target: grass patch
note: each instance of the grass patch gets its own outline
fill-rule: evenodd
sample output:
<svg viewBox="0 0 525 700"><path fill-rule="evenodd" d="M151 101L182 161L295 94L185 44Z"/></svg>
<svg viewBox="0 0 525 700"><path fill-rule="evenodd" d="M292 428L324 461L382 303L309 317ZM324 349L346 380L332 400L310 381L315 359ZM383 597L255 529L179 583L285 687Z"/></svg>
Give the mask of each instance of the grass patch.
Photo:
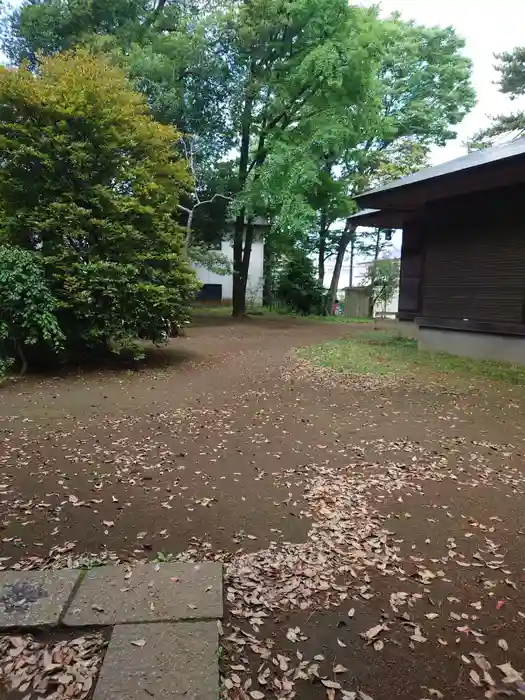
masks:
<svg viewBox="0 0 525 700"><path fill-rule="evenodd" d="M191 312L193 316L231 316L232 312L232 308L231 306L199 304L195 304L193 307Z"/></svg>
<svg viewBox="0 0 525 700"><path fill-rule="evenodd" d="M365 318L354 318L342 316L328 316L316 315L302 316L294 314L287 314L287 315L306 320L337 324L373 324L375 319Z"/></svg>
<svg viewBox="0 0 525 700"><path fill-rule="evenodd" d="M464 378L498 381L525 386L525 366L482 360L475 360L442 353L434 353L418 350L417 341L388 331L363 332L351 340L337 340L322 345L301 349L299 354L318 365L346 373L382 376L427 374L431 373L450 374Z"/></svg>
<svg viewBox="0 0 525 700"><path fill-rule="evenodd" d="M313 321L326 323L345 324L366 324L373 323L373 319L363 318L349 318L342 316L333 316L311 315L306 316L289 312L282 309L274 308L275 309L259 306L247 306L247 314L262 315L266 317L288 317L306 321ZM232 315L232 307L228 305L216 305L196 304L191 311L194 316L205 317L214 316L227 317Z"/></svg>

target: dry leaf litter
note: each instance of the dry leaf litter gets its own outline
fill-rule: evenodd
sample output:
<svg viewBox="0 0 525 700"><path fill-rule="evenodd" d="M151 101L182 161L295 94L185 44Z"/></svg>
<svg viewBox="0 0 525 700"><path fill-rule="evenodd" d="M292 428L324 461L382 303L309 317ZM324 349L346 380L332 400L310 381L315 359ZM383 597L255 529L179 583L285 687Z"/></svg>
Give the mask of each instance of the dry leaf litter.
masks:
<svg viewBox="0 0 525 700"><path fill-rule="evenodd" d="M0 637L0 681L8 691L17 691L24 700L41 697L47 700L82 700L90 694L101 664L105 643L103 637L97 634L89 634L76 639L47 644L38 641L30 635Z"/></svg>
<svg viewBox="0 0 525 700"><path fill-rule="evenodd" d="M397 494L422 493L422 482L452 480L460 487L509 485L523 493L523 477L519 469L492 470L478 449L495 450L504 457L517 449L512 445L497 445L481 440L473 446L470 468L449 464L447 458L410 441L358 441L344 447L349 459L345 469L331 467L329 459L271 475L289 489L302 490L304 505L299 516L312 522L306 541L300 544L281 542L255 552L214 551L210 543L194 537L186 550L169 559L173 561L225 560L225 587L230 619L239 621L220 628L221 642L228 651L228 665L223 664L222 698L300 698L301 682L318 683L328 698L373 700L366 690L349 687L347 664L336 662L329 666L321 653L306 659L301 651L280 653L271 639L264 639L264 622L284 611L313 611L345 607L364 645L381 654L389 644L403 644L412 649L419 645L449 645L448 641L433 631L432 623L440 617L440 611L425 613L423 620L415 620L418 605L432 594L432 589L452 576L449 567L479 569L491 605L498 611L507 603L501 585L515 591L517 585L505 563L505 554L493 537L494 523L469 522L468 526L485 540L470 558L460 553L456 541L450 541L448 553L438 560L402 552L401 541L383 525L386 518L376 505ZM154 441L132 458L122 450L129 438L121 438L111 450L86 446L84 453L78 446L67 455L70 460L92 465L100 458L107 467L96 467L93 489L102 491L109 475L130 486L143 485L150 470L171 470L173 454ZM467 649L458 651L473 689L488 698L525 693L522 669L515 670L508 662L493 666L484 653ZM40 557L28 556L17 562L0 561L1 567L19 570L89 566L125 562L138 565L147 557L140 548L123 556L114 552L75 554L75 542L66 542ZM487 631L480 625L478 613L487 601L476 601L471 611L452 613L447 621L457 639L483 649ZM370 628L359 626L359 606L378 595L373 585L376 576L389 577L399 590L390 594L387 612ZM97 509L102 498L84 500L69 492L68 482L58 483L67 495L58 506L20 499L11 501L11 516L41 508L59 513L64 507ZM320 385L341 384L341 376L300 363L282 374L286 382L310 380ZM31 682L42 673L43 652L34 640L26 643L19 655L28 669L35 668ZM347 377L343 381L350 389L372 391L386 387L385 379ZM296 625L285 632L288 643L299 644L309 637ZM369 450L390 455L387 463L365 461ZM188 412L181 410L155 419L184 422ZM209 496L193 500L193 507L212 508L216 498ZM223 414L200 410L202 422L212 418L227 423ZM3 666L4 682L12 683L15 668ZM8 650L18 649L15 636L1 640ZM427 688L423 697L444 697L439 689ZM441 447L453 452L463 441L459 438ZM169 510L173 507L174 494L167 495L161 506ZM253 534L239 531L237 541L258 539ZM107 534L114 526L114 520L100 521ZM12 445L21 463L28 456ZM508 643L501 638L497 647L506 653ZM109 422L116 431L125 418ZM391 459L392 454L410 455L410 459ZM461 599L449 596L449 603L460 605ZM59 695L55 698L81 697L85 695ZM146 532L137 534L137 542L144 539ZM343 650L349 641L337 640ZM151 466L151 454L158 460ZM389 387L400 382L388 380Z"/></svg>

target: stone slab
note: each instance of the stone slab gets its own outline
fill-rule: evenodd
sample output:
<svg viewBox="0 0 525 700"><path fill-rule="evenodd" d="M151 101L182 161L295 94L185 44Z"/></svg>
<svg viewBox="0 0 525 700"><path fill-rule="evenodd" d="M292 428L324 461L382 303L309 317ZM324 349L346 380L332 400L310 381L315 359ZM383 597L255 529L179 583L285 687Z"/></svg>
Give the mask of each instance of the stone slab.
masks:
<svg viewBox="0 0 525 700"><path fill-rule="evenodd" d="M70 606L64 619L64 624L72 626L107 625L147 622L171 622L179 620L221 618L222 614L222 567L220 563L205 562L197 564L149 564L132 567L130 577L126 579L126 567L103 567L89 571Z"/></svg>
<svg viewBox="0 0 525 700"><path fill-rule="evenodd" d="M115 628L107 651L93 700L144 700L151 697L160 700L217 700L219 688L218 655L218 635L216 622L184 622L180 623L125 625ZM134 641L145 645L135 646Z"/></svg>
<svg viewBox="0 0 525 700"><path fill-rule="evenodd" d="M36 571L20 572L12 571L0 572L0 628L53 626L58 624L63 611L81 574L79 570L64 569L57 571Z"/></svg>

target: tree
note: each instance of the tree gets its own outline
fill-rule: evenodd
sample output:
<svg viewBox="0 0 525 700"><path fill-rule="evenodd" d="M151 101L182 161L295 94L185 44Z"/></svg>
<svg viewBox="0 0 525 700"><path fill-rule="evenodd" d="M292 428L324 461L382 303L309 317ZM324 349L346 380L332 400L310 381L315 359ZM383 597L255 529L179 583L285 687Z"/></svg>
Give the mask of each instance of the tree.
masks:
<svg viewBox="0 0 525 700"><path fill-rule="evenodd" d="M509 96L513 100L525 96L525 47L517 47L513 51L495 55L497 62L495 66L500 75L499 80L500 91ZM508 115L499 115L493 118L493 123L473 136L469 143L471 149L486 147L492 145L497 138L519 137L525 135L525 111L521 110Z"/></svg>
<svg viewBox="0 0 525 700"><path fill-rule="evenodd" d="M175 219L180 197L190 185L188 170L173 148L180 135L173 129L153 121L143 97L134 92L122 72L83 49L44 59L35 74L24 67L18 70L0 69L0 148L3 156L0 171L0 243L40 253L50 293L58 300L57 319L65 336L64 347L67 353L119 350L138 335L158 343L186 322L196 280L184 257L184 234Z"/></svg>
<svg viewBox="0 0 525 700"><path fill-rule="evenodd" d="M229 68L224 53L218 50L213 23L208 21L207 3L196 4L190 0L174 3L156 0L124 0L84 2L80 0L24 0L20 8L7 17L4 29L4 50L16 66L27 59L34 68L38 65L37 55L52 55L62 50L81 45L99 54L124 70L137 90L144 94L155 118L163 123L175 125L182 134L180 144L192 167L194 191L180 206L182 223L191 231L196 207L201 207L200 199L210 199L213 195L200 197L204 182L209 183L208 173L231 146L232 138L228 115L231 110L227 105Z"/></svg>
<svg viewBox="0 0 525 700"><path fill-rule="evenodd" d="M18 65L24 60L34 67L38 64L37 55L48 56L78 46L91 36L115 35L120 44L130 47L137 37L140 31L144 32L156 18L161 8L165 4L152 0L94 0L87 2L80 0L24 0L19 7L6 16L4 51L12 62Z"/></svg>
<svg viewBox="0 0 525 700"><path fill-rule="evenodd" d="M364 124L358 146L347 148L334 171L336 179L346 181L346 195L351 199L365 190L417 170L426 163L428 151L432 145L442 145L455 136L454 128L475 104L475 94L471 84L471 64L461 53L464 43L451 28L429 28L400 20L397 15L381 23L382 39L382 54L370 103L374 106ZM336 246L336 262L330 290L332 301L337 292L341 267L348 244L355 238L356 229L351 220L347 220Z"/></svg>
<svg viewBox="0 0 525 700"><path fill-rule="evenodd" d="M290 254L278 279L277 292L279 300L288 307L291 311L305 315L321 313L323 305L323 289L316 279L315 273L312 261L304 251L299 249Z"/></svg>
<svg viewBox="0 0 525 700"><path fill-rule="evenodd" d="M27 366L26 352L29 346L47 346L55 353L61 351L64 338L56 317L58 302L51 293L45 277L45 271L41 257L38 253L14 247L0 246L0 376L4 375L17 357L20 362L21 374L25 373Z"/></svg>
<svg viewBox="0 0 525 700"><path fill-rule="evenodd" d="M389 259L375 260L369 264L363 284L370 287L371 291L369 309L369 316L373 317L375 306L380 303L386 306L394 297L399 287L399 283L400 269L399 260Z"/></svg>
<svg viewBox="0 0 525 700"><path fill-rule="evenodd" d="M260 213L271 217L270 248L277 249L284 238L303 244L317 227L318 233L318 275L322 276L325 258L335 252L337 257L332 289L335 295L345 249L356 233L349 221L344 227L338 223L354 211L353 196L377 182L376 170L401 140L427 148L454 136L450 127L458 123L473 104L469 61L460 55L462 43L451 29L425 28L398 19L378 20L376 10L350 6L343 0L229 0L225 2L185 0L176 3L148 0L121 0L103 5L100 0L85 3L78 0L25 0L21 10L11 16L5 46L15 61L25 54L33 58L37 50L52 51L79 43L95 47L123 67L146 97L158 120L175 125L191 140L199 182L232 152L238 153L236 180L228 195L234 197L234 313L243 314L254 217ZM201 196L201 185L197 191L202 202L218 193L206 186L206 197ZM195 199L180 204L191 210ZM210 207L198 206L199 214ZM187 224L187 211L180 222Z"/></svg>
<svg viewBox="0 0 525 700"><path fill-rule="evenodd" d="M244 315L246 286L253 234L253 219L264 200L264 184L270 181L267 172L293 163L289 155L317 149L316 138L322 133L326 135L347 117L347 132L355 118L357 104L363 103L371 72L374 12L350 6L343 0L290 0L282 1L253 0L235 5L225 16L224 46L229 48L238 77L238 90L232 102L238 106L233 115L239 152L238 173L238 204L234 235L234 272L233 315ZM310 165L312 158L295 162ZM287 229L280 220L277 224L282 231Z"/></svg>

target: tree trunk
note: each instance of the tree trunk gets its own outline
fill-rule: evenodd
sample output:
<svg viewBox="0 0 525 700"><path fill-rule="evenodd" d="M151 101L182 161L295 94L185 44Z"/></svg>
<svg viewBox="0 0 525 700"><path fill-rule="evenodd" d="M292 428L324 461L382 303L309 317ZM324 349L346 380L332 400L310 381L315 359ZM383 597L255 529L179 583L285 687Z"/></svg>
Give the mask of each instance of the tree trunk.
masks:
<svg viewBox="0 0 525 700"><path fill-rule="evenodd" d="M15 341L15 347L20 359L21 366L20 369L20 375L23 376L27 373L28 363L24 353L22 345L17 341Z"/></svg>
<svg viewBox="0 0 525 700"><path fill-rule="evenodd" d="M333 307L337 294L340 276L346 250L356 230L356 226L347 220L345 227L337 246L337 256L329 292L329 313L332 314Z"/></svg>
<svg viewBox="0 0 525 700"><path fill-rule="evenodd" d="M233 306L232 315L237 317L246 315L246 300L245 296L246 286L246 279L243 279L243 247L245 227L245 219L246 211L244 206L235 219L233 247ZM246 182L248 170L251 124L252 122L253 99L250 95L249 85L247 85L241 125L241 139L238 178L238 191L241 192Z"/></svg>
<svg viewBox="0 0 525 700"><path fill-rule="evenodd" d="M187 221L185 243L185 252L186 256L188 256L192 241L192 226L195 209L194 206L189 212Z"/></svg>
<svg viewBox="0 0 525 700"><path fill-rule="evenodd" d="M245 222L245 208L242 208L235 221L233 248L233 291L232 297L233 308L232 312L233 316L243 316L246 312L245 295L243 292L244 287L242 277L243 245Z"/></svg>
<svg viewBox="0 0 525 700"><path fill-rule="evenodd" d="M327 218L326 214L323 210L321 213L319 236L318 266L318 281L322 284L324 284L325 267L326 249Z"/></svg>
<svg viewBox="0 0 525 700"><path fill-rule="evenodd" d="M372 285L371 293L369 303L369 307L368 314L369 318L374 318L374 309L376 296L375 289L376 273L377 261L379 257L380 252L380 248L381 230L377 228L376 235L374 251L374 257L372 265L371 277Z"/></svg>
<svg viewBox="0 0 525 700"><path fill-rule="evenodd" d="M242 289L241 289L244 302L244 307L246 312L246 301L247 285L249 273L249 268L254 232L254 224L253 217L250 217L247 222L245 236L241 270Z"/></svg>
<svg viewBox="0 0 525 700"><path fill-rule="evenodd" d="M352 288L353 286L353 273L354 269L355 247L355 232L352 236L350 244L351 245L350 258L349 281L349 287Z"/></svg>
<svg viewBox="0 0 525 700"><path fill-rule="evenodd" d="M264 245L263 277L263 285L262 302L264 307L271 307L273 303L273 277L274 253L271 241L271 236L267 236Z"/></svg>

